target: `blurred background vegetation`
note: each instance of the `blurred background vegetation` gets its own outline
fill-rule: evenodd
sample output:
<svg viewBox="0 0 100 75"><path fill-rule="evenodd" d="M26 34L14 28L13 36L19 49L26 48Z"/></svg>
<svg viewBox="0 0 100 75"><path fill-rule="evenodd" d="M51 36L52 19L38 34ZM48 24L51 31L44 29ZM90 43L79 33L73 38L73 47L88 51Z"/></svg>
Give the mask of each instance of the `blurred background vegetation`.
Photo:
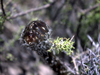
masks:
<svg viewBox="0 0 100 75"><path fill-rule="evenodd" d="M50 67L36 54L36 52L32 52L21 44L20 41L20 36L23 28L30 22L34 20L41 20L45 22L49 28L50 29L52 30L51 34L51 38L54 39L58 38L56 37L60 37L71 38L74 34L75 36L73 39L75 49L73 50L75 54L78 54L83 52L87 50L87 48L92 48L92 46L91 42L88 38L87 35L90 35L95 42L98 42L98 36L100 32L100 1L98 0L0 0L4 2L3 3L4 13L2 7L2 3L1 1L0 8L1 6L0 11L0 75L43 75L53 75L54 73ZM73 64L69 67L74 67L73 63L71 58L62 52L58 55L60 55L62 61L68 65L71 64Z"/></svg>

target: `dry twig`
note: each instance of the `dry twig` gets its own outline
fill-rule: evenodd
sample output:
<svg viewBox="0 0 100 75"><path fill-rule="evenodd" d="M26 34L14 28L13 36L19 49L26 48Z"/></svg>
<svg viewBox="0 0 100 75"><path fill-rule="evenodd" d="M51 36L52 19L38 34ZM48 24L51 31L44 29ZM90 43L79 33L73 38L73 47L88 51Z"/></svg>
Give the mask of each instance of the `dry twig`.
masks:
<svg viewBox="0 0 100 75"><path fill-rule="evenodd" d="M3 0L1 0L1 7L4 19L6 16L6 15L3 4Z"/></svg>
<svg viewBox="0 0 100 75"><path fill-rule="evenodd" d="M6 8L8 4L12 2L12 0L9 0L4 6L4 10Z"/></svg>
<svg viewBox="0 0 100 75"><path fill-rule="evenodd" d="M48 6L49 8L51 4L47 4L45 5L37 8L33 8L23 12L21 12L10 17L7 18L10 19L16 18L20 16L22 16L31 12L37 11L48 8Z"/></svg>
<svg viewBox="0 0 100 75"><path fill-rule="evenodd" d="M81 10L82 15L83 14L86 14L100 6L100 3L97 4L91 7L84 10Z"/></svg>
<svg viewBox="0 0 100 75"><path fill-rule="evenodd" d="M76 71L76 74L79 75L79 71L75 60L77 60L73 57L72 56L73 63L75 67Z"/></svg>

